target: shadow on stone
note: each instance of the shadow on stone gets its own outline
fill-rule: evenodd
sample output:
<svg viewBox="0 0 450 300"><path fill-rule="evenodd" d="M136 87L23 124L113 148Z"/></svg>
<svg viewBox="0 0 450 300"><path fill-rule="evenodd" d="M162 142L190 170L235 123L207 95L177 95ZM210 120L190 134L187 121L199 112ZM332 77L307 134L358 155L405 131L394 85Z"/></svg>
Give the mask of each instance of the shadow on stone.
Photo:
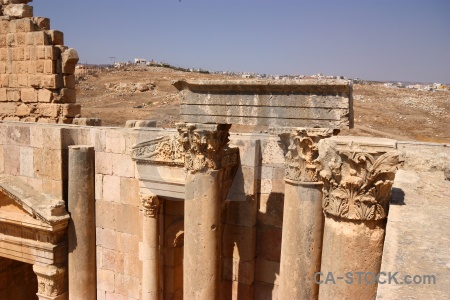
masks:
<svg viewBox="0 0 450 300"><path fill-rule="evenodd" d="M404 201L405 195L404 191L402 189L393 187L395 188L392 188L392 191L390 204L395 205L406 205Z"/></svg>

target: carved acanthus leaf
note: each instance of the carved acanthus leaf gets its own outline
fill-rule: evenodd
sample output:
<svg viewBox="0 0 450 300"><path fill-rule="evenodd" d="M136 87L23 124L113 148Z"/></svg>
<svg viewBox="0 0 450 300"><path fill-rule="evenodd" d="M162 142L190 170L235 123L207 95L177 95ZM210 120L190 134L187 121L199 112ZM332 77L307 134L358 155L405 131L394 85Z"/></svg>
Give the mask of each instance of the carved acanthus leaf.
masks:
<svg viewBox="0 0 450 300"><path fill-rule="evenodd" d="M135 145L132 149L132 158L137 161L151 163L159 164L178 165L183 165L184 161L184 149L178 136L176 135L167 136L161 137Z"/></svg>
<svg viewBox="0 0 450 300"><path fill-rule="evenodd" d="M185 158L184 165L187 170L191 172L201 171L207 169L211 169L216 170L222 168L222 162L229 164L229 160L223 160L223 159L228 148L229 136L229 129L231 125L223 124L216 125L210 124L191 124L181 123L177 125L180 141L183 146L185 154Z"/></svg>
<svg viewBox="0 0 450 300"><path fill-rule="evenodd" d="M285 153L285 178L296 181L309 182L317 182L319 180L316 168L316 161L319 155L318 151L317 144L321 139L331 137L335 131L331 129L321 128L299 128L295 129L291 129L290 133L279 133L281 141L281 146ZM270 131L274 132L275 128Z"/></svg>
<svg viewBox="0 0 450 300"><path fill-rule="evenodd" d="M388 213L389 203L394 178L398 167L401 162L400 154L396 151L384 153L372 153L353 151L328 150L319 157L320 176L324 183L323 196L323 208L326 213L339 217L356 220L377 220L386 218Z"/></svg>
<svg viewBox="0 0 450 300"><path fill-rule="evenodd" d="M51 265L46 266L42 266L34 265L33 270L37 276L38 284L38 295L49 297L55 297L62 294L66 292L68 287L67 284L67 280L66 267L59 267Z"/></svg>

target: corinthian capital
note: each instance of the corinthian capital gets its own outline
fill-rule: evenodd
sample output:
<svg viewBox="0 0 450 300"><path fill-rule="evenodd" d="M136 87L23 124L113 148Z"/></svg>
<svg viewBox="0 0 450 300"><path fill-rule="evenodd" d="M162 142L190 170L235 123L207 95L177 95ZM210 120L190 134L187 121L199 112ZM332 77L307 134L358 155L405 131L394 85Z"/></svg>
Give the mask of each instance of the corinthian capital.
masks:
<svg viewBox="0 0 450 300"><path fill-rule="evenodd" d="M319 155L317 144L321 139L330 137L337 132L336 130L325 128L298 128L286 130L285 128L276 129L271 129L271 133L280 135L280 145L283 149L285 154L285 178L291 180L305 182L315 182L319 181L318 175L316 169L317 159Z"/></svg>
<svg viewBox="0 0 450 300"><path fill-rule="evenodd" d="M201 124L179 123L177 126L180 142L184 148L185 156L184 166L189 171L193 172L208 169L216 170L222 168L222 159L228 147L229 138L229 129L232 125L224 124Z"/></svg>
<svg viewBox="0 0 450 300"><path fill-rule="evenodd" d="M160 207L160 201L157 195L149 194L140 194L140 197L144 213L146 217L156 218L158 216Z"/></svg>
<svg viewBox="0 0 450 300"><path fill-rule="evenodd" d="M363 151L359 149L350 147L346 149L336 147L336 144L328 141L319 143L320 155L318 159L319 163L320 177L324 183L323 194L323 208L325 213L338 217L353 220L378 220L387 218L392 187L397 169L402 160L399 152L395 150L388 151Z"/></svg>
<svg viewBox="0 0 450 300"><path fill-rule="evenodd" d="M66 267L59 267L51 265L42 266L40 265L33 265L33 272L37 275L38 285L38 296L43 299L61 299L58 297L66 292L68 287L67 282Z"/></svg>

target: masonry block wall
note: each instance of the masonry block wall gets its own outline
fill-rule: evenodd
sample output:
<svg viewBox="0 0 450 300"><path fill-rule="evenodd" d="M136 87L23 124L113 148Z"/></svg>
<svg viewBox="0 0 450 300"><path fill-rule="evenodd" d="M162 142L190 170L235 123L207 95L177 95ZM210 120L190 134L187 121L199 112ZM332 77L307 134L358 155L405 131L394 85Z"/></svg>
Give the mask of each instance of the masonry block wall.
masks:
<svg viewBox="0 0 450 300"><path fill-rule="evenodd" d="M64 46L63 32L55 30L50 30L50 19L41 17L33 17L33 8L27 4L30 0L3 0L0 5L0 120L52 123L72 123L73 118L80 114L81 107L76 102L74 68L78 60L78 55L75 50Z"/></svg>

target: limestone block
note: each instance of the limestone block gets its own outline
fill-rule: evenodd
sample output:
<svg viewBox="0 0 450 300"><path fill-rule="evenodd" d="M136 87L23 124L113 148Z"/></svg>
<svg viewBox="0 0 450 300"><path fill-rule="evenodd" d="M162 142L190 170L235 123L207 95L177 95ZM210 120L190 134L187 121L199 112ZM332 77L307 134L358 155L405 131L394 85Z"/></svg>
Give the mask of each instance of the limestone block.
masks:
<svg viewBox="0 0 450 300"><path fill-rule="evenodd" d="M1 74L3 75L0 75L0 87L9 87L9 75L5 74ZM2 99L7 99L2 97L1 99L0 97L0 101L2 101ZM1 48L0 51L1 53Z"/></svg>
<svg viewBox="0 0 450 300"><path fill-rule="evenodd" d="M73 125L90 126L101 126L101 122L102 120L98 118L74 118L72 122Z"/></svg>
<svg viewBox="0 0 450 300"><path fill-rule="evenodd" d="M58 89L63 87L63 80L62 75L56 74L52 74L54 75L44 75L40 76L40 87L51 89Z"/></svg>
<svg viewBox="0 0 450 300"><path fill-rule="evenodd" d="M38 100L38 91L33 88L25 88L21 90L21 98L22 102L26 103L37 102Z"/></svg>
<svg viewBox="0 0 450 300"><path fill-rule="evenodd" d="M117 130L108 130L106 133L106 152L119 153L125 153L125 141L123 133Z"/></svg>
<svg viewBox="0 0 450 300"><path fill-rule="evenodd" d="M96 158L95 162L96 166L96 172L100 174L111 175L113 174L113 160L114 154L105 152L96 152Z"/></svg>
<svg viewBox="0 0 450 300"><path fill-rule="evenodd" d="M0 19L0 34L5 34L9 33L9 20L5 19Z"/></svg>
<svg viewBox="0 0 450 300"><path fill-rule="evenodd" d="M75 89L63 88L62 87L60 94L61 92L61 98L62 102L67 103L75 103L76 101L76 94Z"/></svg>
<svg viewBox="0 0 450 300"><path fill-rule="evenodd" d="M276 228L282 229L283 220L284 194L278 193L272 193L270 194L260 194L260 201L258 215L258 223L274 226Z"/></svg>
<svg viewBox="0 0 450 300"><path fill-rule="evenodd" d="M236 281L232 281L232 299L253 299L254 288L252 284L247 284Z"/></svg>
<svg viewBox="0 0 450 300"><path fill-rule="evenodd" d="M223 232L222 255L225 257L231 257L238 258L242 261L246 261L247 262L255 260L256 234L256 227L247 227L225 224L223 227Z"/></svg>
<svg viewBox="0 0 450 300"><path fill-rule="evenodd" d="M64 39L63 34L61 31L55 30L48 30L45 32L49 35L53 45L64 45Z"/></svg>
<svg viewBox="0 0 450 300"><path fill-rule="evenodd" d="M115 293L126 296L134 298L139 299L140 283L140 281L138 277L131 276L119 273L115 274L115 281L114 285L115 289Z"/></svg>
<svg viewBox="0 0 450 300"><path fill-rule="evenodd" d="M0 88L0 102L4 102L8 101L7 98L7 94L6 90L7 92L6 88Z"/></svg>
<svg viewBox="0 0 450 300"><path fill-rule="evenodd" d="M130 156L125 154L116 154L114 158L113 171L113 175L124 177L134 178L135 176L135 164L132 160Z"/></svg>
<svg viewBox="0 0 450 300"><path fill-rule="evenodd" d="M114 292L115 287L114 284L114 279L115 275L114 271L101 269L97 269L97 288L101 290L112 292Z"/></svg>
<svg viewBox="0 0 450 300"><path fill-rule="evenodd" d="M32 17L33 15L33 7L30 6L25 4L9 4L3 7L3 14L9 16L20 18Z"/></svg>
<svg viewBox="0 0 450 300"><path fill-rule="evenodd" d="M7 100L10 101L19 101L20 99L20 91L16 89L7 89L6 93L7 95Z"/></svg>
<svg viewBox="0 0 450 300"><path fill-rule="evenodd" d="M45 117L53 117L55 118L59 116L60 115L59 111L59 106L54 104L39 104L37 108L37 113Z"/></svg>
<svg viewBox="0 0 450 300"><path fill-rule="evenodd" d="M0 104L0 117L3 113L3 115L14 114L16 110L16 103L8 102L7 103L3 102L1 103Z"/></svg>
<svg viewBox="0 0 450 300"><path fill-rule="evenodd" d="M133 254L137 256L139 251L139 237L136 235L131 234L127 233L122 233L118 232L117 235L117 250L124 253Z"/></svg>
<svg viewBox="0 0 450 300"><path fill-rule="evenodd" d="M75 49L70 48L68 49L62 53L62 72L65 74L74 74L75 70L75 66L78 62L79 58L78 54Z"/></svg>
<svg viewBox="0 0 450 300"><path fill-rule="evenodd" d="M37 121L37 117L31 116L27 116L22 118L19 120L22 122L35 122Z"/></svg>
<svg viewBox="0 0 450 300"><path fill-rule="evenodd" d="M73 75L64 75L64 86L69 89L75 89L75 76Z"/></svg>
<svg viewBox="0 0 450 300"><path fill-rule="evenodd" d="M17 125L11 125L6 128L6 145L14 145L29 146L30 144L30 128L29 126Z"/></svg>
<svg viewBox="0 0 450 300"><path fill-rule="evenodd" d="M42 102L47 103L52 101L53 99L53 93L51 90L45 89L40 89L36 92L38 92L38 97L37 95L38 102Z"/></svg>
<svg viewBox="0 0 450 300"><path fill-rule="evenodd" d="M252 227L256 225L256 219L257 221L256 213L256 209L257 210L255 197L248 196L246 201L230 201L227 203L226 216L226 224L238 225L248 227Z"/></svg>
<svg viewBox="0 0 450 300"><path fill-rule="evenodd" d="M48 149L34 148L34 165L36 177L44 179L58 180L62 180L62 156L60 150L52 150Z"/></svg>
<svg viewBox="0 0 450 300"><path fill-rule="evenodd" d="M102 265L102 269L111 270L115 272L116 273L123 273L124 271L123 265L124 265L123 257L123 253L122 253L118 251L106 249L102 249L102 259L101 257Z"/></svg>
<svg viewBox="0 0 450 300"><path fill-rule="evenodd" d="M106 291L105 291L98 289L97 290L97 300L106 300Z"/></svg>
<svg viewBox="0 0 450 300"><path fill-rule="evenodd" d="M116 176L106 175L103 178L103 199L104 201L115 202L120 202L120 177Z"/></svg>
<svg viewBox="0 0 450 300"><path fill-rule="evenodd" d="M81 113L81 105L79 104L62 104L60 105L61 109L61 116L66 117L75 117Z"/></svg>
<svg viewBox="0 0 450 300"><path fill-rule="evenodd" d="M131 205L120 204L120 205L115 206L116 210L115 211L115 227L118 232L127 233L135 235L138 235L140 230L138 224L139 208Z"/></svg>
<svg viewBox="0 0 450 300"><path fill-rule="evenodd" d="M156 121L154 120L127 120L125 126L127 128L131 128L148 127L156 127Z"/></svg>
<svg viewBox="0 0 450 300"><path fill-rule="evenodd" d="M180 90L181 118L183 122L194 123L214 123L271 126L343 128L353 127L352 92L352 86L350 82L342 80L301 80L288 82L255 80L251 81L234 80L186 81L182 80L173 84Z"/></svg>
<svg viewBox="0 0 450 300"><path fill-rule="evenodd" d="M115 230L104 228L97 227L96 232L96 244L106 249L112 250L116 250L117 248L117 233Z"/></svg>
<svg viewBox="0 0 450 300"><path fill-rule="evenodd" d="M265 259L273 261L280 261L281 252L282 230L278 228L272 226L262 225L258 224L257 231L257 240L256 255L258 258Z"/></svg>
<svg viewBox="0 0 450 300"><path fill-rule="evenodd" d="M272 261L264 259L257 258L256 260L255 275L255 281L265 282L266 283L278 285L279 283L279 276L280 263L276 261Z"/></svg>
<svg viewBox="0 0 450 300"><path fill-rule="evenodd" d="M41 17L33 17L32 19L36 26L41 30L49 30L50 28L50 20L49 18Z"/></svg>
<svg viewBox="0 0 450 300"><path fill-rule="evenodd" d="M135 253L139 253L137 251L136 252L130 253L124 253L124 274L127 275L135 276L139 278L142 278L142 264L140 260L139 261L139 256Z"/></svg>
<svg viewBox="0 0 450 300"><path fill-rule="evenodd" d="M33 152L33 148L29 147L20 147L20 175L30 177L34 177L34 167L33 159L34 157Z"/></svg>
<svg viewBox="0 0 450 300"><path fill-rule="evenodd" d="M119 180L121 180L120 187L120 202L124 204L128 204L129 205L138 207L140 206L139 191L139 182L137 179L133 178L126 178L124 177Z"/></svg>
<svg viewBox="0 0 450 300"><path fill-rule="evenodd" d="M10 21L10 32L31 32L36 30L35 25L31 18L26 18L24 19L18 19Z"/></svg>
<svg viewBox="0 0 450 300"><path fill-rule="evenodd" d="M279 299L278 294L278 285L275 285L263 282L255 282L254 287L254 299L261 300L272 300Z"/></svg>
<svg viewBox="0 0 450 300"><path fill-rule="evenodd" d="M27 105L24 103L22 103L22 104L18 106L16 111L16 115L20 117L27 116L33 111L33 109L32 107Z"/></svg>
<svg viewBox="0 0 450 300"><path fill-rule="evenodd" d="M20 156L16 154L20 153L20 147L18 146L5 145L3 146L4 166L4 172L5 174L14 175L20 175Z"/></svg>
<svg viewBox="0 0 450 300"><path fill-rule="evenodd" d="M57 198L60 198L60 200L63 196L63 185L61 181L59 180L42 179L42 188L43 192Z"/></svg>
<svg viewBox="0 0 450 300"><path fill-rule="evenodd" d="M96 200L96 225L99 227L107 229L113 229L115 226L114 221L114 216L113 203L99 200Z"/></svg>
<svg viewBox="0 0 450 300"><path fill-rule="evenodd" d="M18 75L17 76L17 81L19 86L22 87L28 86L28 74L20 74Z"/></svg>
<svg viewBox="0 0 450 300"><path fill-rule="evenodd" d="M31 147L38 148L43 148L55 150L59 150L62 149L61 138L62 133L60 127L52 126L48 127L38 126L30 126L30 143Z"/></svg>

